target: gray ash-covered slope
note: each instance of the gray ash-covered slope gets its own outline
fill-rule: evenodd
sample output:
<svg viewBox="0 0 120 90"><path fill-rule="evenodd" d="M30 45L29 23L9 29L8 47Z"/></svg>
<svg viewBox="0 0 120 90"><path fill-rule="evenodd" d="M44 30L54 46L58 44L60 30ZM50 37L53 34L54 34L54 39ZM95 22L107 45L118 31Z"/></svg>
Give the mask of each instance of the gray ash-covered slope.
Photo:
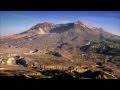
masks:
<svg viewBox="0 0 120 90"><path fill-rule="evenodd" d="M76 22L64 24L55 24L47 22L41 23L38 24L34 26L28 30L24 32L10 36L1 38L1 46L7 46L24 47L33 48L46 49L55 48L60 45L65 43L79 47L85 45L89 42L93 41L95 42L108 41L116 43L120 43L120 36L114 35L103 30L104 29L94 27L83 23L79 21L76 21Z"/></svg>

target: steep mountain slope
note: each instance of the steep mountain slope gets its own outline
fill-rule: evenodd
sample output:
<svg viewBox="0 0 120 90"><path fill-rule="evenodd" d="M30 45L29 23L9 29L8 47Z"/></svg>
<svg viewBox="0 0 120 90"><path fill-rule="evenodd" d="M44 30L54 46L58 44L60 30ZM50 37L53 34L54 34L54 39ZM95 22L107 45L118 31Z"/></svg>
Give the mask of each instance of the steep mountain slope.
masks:
<svg viewBox="0 0 120 90"><path fill-rule="evenodd" d="M7 46L24 47L31 48L48 49L55 48L60 45L66 43L72 45L76 46L74 47L79 47L87 44L93 41L95 42L108 41L116 43L120 43L120 36L117 36L109 33L100 28L97 28L83 23L79 21L76 21L76 22L64 24L55 24L47 22L41 23L38 24L34 26L28 30L24 32L10 36L2 38L1 39L1 46Z"/></svg>

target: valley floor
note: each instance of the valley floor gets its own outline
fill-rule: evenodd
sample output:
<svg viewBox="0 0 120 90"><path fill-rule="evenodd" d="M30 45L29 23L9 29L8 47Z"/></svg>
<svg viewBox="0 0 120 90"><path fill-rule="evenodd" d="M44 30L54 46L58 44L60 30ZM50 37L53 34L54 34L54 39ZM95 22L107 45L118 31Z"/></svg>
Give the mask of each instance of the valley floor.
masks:
<svg viewBox="0 0 120 90"><path fill-rule="evenodd" d="M5 77L12 78L16 78L21 79L19 78L28 79L120 79L120 69L119 65L117 66L111 63L101 63L100 64L99 59L101 59L105 57L99 54L89 53L85 53L81 52L76 54L77 53L70 53L66 51L62 56L58 57L53 55L37 53L30 53L30 49L22 48L0 48L0 63L0 79L4 78ZM12 58L12 55L18 55L26 60L27 65L26 67L21 64L22 65L15 63L10 65L7 61L10 57L11 56ZM94 58L92 57L90 56L94 56ZM87 56L89 57L84 57Z"/></svg>

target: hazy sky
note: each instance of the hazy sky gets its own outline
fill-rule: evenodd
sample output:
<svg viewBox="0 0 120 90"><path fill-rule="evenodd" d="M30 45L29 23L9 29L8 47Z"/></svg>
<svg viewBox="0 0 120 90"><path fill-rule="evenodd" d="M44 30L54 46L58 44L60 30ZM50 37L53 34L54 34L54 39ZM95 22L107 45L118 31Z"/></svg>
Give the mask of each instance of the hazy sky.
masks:
<svg viewBox="0 0 120 90"><path fill-rule="evenodd" d="M106 30L107 31L120 36L120 11L0 11L0 35L9 35L25 31L26 30L27 30L33 26L37 24L45 21L49 22L58 23L64 23L78 21L78 20L89 24L95 26L99 28L100 27Z"/></svg>

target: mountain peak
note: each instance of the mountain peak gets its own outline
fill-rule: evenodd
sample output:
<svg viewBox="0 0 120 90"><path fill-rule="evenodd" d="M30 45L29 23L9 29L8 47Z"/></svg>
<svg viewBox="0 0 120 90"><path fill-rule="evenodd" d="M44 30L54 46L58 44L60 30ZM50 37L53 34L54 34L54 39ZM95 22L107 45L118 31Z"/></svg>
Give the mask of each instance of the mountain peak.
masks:
<svg viewBox="0 0 120 90"><path fill-rule="evenodd" d="M79 27L83 26L81 27L85 28L86 27L91 29L95 29L97 28L85 22L77 21L75 21L74 24Z"/></svg>
<svg viewBox="0 0 120 90"><path fill-rule="evenodd" d="M80 21L75 21L74 24L84 24Z"/></svg>
<svg viewBox="0 0 120 90"><path fill-rule="evenodd" d="M44 23L39 23L31 28L30 27L31 30L41 28L51 28L55 26L55 24L50 22L42 22Z"/></svg>
<svg viewBox="0 0 120 90"><path fill-rule="evenodd" d="M39 24L44 25L55 25L55 24L51 22L45 22L47 21L44 22Z"/></svg>

